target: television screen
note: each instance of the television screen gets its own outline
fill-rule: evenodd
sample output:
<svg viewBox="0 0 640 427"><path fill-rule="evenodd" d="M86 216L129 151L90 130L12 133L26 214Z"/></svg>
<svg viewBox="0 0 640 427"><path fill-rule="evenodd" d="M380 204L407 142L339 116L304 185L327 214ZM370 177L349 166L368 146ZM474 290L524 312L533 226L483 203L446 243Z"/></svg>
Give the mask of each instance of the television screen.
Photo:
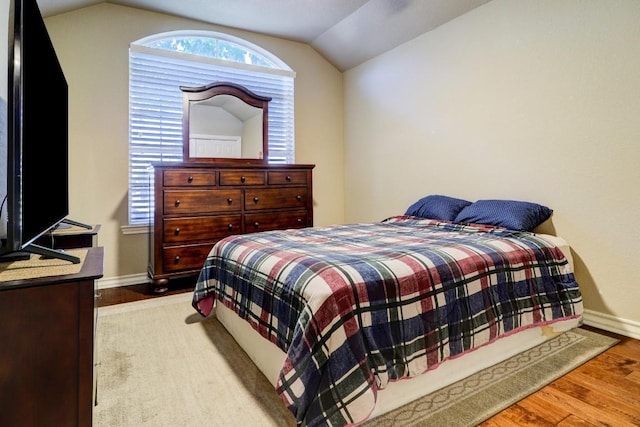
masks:
<svg viewBox="0 0 640 427"><path fill-rule="evenodd" d="M6 260L8 255L21 251L78 262L79 258L33 243L42 235L50 231L68 216L68 86L61 66L42 17L36 0L1 0L0 20L2 39L0 43L0 67L5 66L0 83L0 188L3 192L2 219L0 227L0 237L4 237L0 253Z"/></svg>
<svg viewBox="0 0 640 427"><path fill-rule="evenodd" d="M22 72L22 163L21 167L22 187L21 201L22 219L22 245L29 243L68 216L68 90L66 80L37 5L36 0L23 0L23 21L21 66Z"/></svg>
<svg viewBox="0 0 640 427"><path fill-rule="evenodd" d="M0 197L2 200L0 204L0 237L6 241L7 229L7 173L8 127L7 117L9 65L9 44L13 45L12 35L13 31L9 16L13 13L12 8L12 1L8 0L0 0Z"/></svg>

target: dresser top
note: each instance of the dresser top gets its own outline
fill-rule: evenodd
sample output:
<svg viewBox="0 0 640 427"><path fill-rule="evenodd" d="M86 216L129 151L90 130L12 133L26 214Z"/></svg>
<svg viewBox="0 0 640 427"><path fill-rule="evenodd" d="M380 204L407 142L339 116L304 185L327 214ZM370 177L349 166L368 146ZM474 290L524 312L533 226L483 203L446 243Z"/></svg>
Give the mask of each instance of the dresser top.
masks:
<svg viewBox="0 0 640 427"><path fill-rule="evenodd" d="M241 164L237 163L231 164L224 163L184 162L158 162L152 163L152 167L157 169L168 168L199 168L224 169L312 169L316 166L313 164Z"/></svg>

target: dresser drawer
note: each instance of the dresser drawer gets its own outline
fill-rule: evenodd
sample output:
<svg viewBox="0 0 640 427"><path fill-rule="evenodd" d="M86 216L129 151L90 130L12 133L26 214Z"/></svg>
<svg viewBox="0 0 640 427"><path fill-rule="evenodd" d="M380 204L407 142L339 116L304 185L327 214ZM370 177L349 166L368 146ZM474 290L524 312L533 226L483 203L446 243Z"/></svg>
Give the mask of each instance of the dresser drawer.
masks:
<svg viewBox="0 0 640 427"><path fill-rule="evenodd" d="M304 185L307 183L307 171L293 171L284 170L280 171L268 171L268 185L281 185L285 184Z"/></svg>
<svg viewBox="0 0 640 427"><path fill-rule="evenodd" d="M236 215L222 216L190 217L186 217L171 219L165 219L163 227L164 241L168 243L180 242L192 240L206 240L217 239L241 232L242 219L240 214Z"/></svg>
<svg viewBox="0 0 640 427"><path fill-rule="evenodd" d="M163 249L163 254L164 272L174 272L184 270L188 270L201 269L208 254L213 246L213 242L208 244L179 246L173 247L168 247Z"/></svg>
<svg viewBox="0 0 640 427"><path fill-rule="evenodd" d="M269 209L296 208L305 208L307 204L307 196L308 198L307 188L303 187L298 187L294 188L262 189L249 189L245 190L245 210L249 211Z"/></svg>
<svg viewBox="0 0 640 427"><path fill-rule="evenodd" d="M164 214L178 214L191 215L199 213L208 213L241 211L242 207L242 190L195 190L165 190L163 196L163 210Z"/></svg>
<svg viewBox="0 0 640 427"><path fill-rule="evenodd" d="M194 170L196 171L186 170L168 170L163 172L163 186L216 186L216 177L217 175L215 171L204 171Z"/></svg>
<svg viewBox="0 0 640 427"><path fill-rule="evenodd" d="M228 171L220 171L220 185L264 185L266 181L264 171L240 170Z"/></svg>
<svg viewBox="0 0 640 427"><path fill-rule="evenodd" d="M301 211L258 214L249 214L245 216L245 233L283 229L301 228L307 226L308 216L306 209Z"/></svg>

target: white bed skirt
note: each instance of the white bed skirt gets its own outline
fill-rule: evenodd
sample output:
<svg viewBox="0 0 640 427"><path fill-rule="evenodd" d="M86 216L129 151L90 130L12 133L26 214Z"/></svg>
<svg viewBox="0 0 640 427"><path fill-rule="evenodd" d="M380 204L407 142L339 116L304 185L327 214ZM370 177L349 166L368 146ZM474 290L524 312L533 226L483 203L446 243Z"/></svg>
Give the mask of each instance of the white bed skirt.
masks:
<svg viewBox="0 0 640 427"><path fill-rule="evenodd" d="M462 356L443 362L438 368L412 378L389 383L385 389L379 391L376 406L370 418L388 412L427 394L465 378L481 370L500 362L537 345L563 332L579 326L579 318L557 322L551 326L530 328L507 336ZM260 370L274 386L286 355L283 351L260 335L244 320L231 310L218 303L215 309L216 316L220 322L231 334Z"/></svg>

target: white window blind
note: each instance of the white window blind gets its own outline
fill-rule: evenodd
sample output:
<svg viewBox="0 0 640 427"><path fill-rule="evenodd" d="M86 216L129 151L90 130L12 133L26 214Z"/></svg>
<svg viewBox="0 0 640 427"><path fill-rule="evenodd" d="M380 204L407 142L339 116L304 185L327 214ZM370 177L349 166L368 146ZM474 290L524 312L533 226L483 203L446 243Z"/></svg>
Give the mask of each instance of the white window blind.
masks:
<svg viewBox="0 0 640 427"><path fill-rule="evenodd" d="M216 81L228 81L242 85L259 95L271 97L268 109L269 130L268 135L269 154L268 163L294 163L294 91L293 72L223 61L212 58L179 53L135 45L130 47L129 120L129 223L133 225L148 224L153 214L153 203L150 182L152 174L151 164L157 162L176 162L182 160L182 93L179 86L203 86Z"/></svg>

